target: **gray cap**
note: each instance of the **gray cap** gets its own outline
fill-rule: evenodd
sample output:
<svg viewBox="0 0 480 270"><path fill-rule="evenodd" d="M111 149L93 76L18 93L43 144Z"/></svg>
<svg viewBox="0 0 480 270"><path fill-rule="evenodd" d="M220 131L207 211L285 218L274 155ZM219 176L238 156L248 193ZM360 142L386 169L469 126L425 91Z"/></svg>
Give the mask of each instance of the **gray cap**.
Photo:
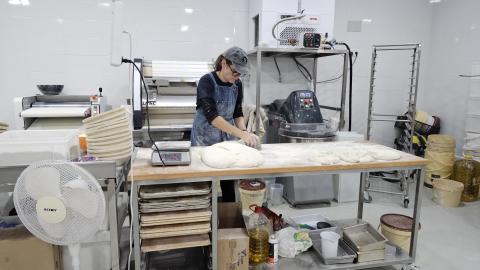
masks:
<svg viewBox="0 0 480 270"><path fill-rule="evenodd" d="M249 73L249 69L248 58L246 52L242 49L236 46L235 46L228 49L222 54L225 58L231 62L235 70L239 72L242 76L250 74Z"/></svg>

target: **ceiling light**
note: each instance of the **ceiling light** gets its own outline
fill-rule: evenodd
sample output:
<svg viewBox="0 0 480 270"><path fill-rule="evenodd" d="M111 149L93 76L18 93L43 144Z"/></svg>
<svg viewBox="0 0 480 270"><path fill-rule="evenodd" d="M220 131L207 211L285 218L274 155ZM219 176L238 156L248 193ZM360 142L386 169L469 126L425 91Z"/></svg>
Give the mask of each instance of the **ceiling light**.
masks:
<svg viewBox="0 0 480 270"><path fill-rule="evenodd" d="M433 4L438 3L439 3L443 0L429 0L429 3Z"/></svg>
<svg viewBox="0 0 480 270"><path fill-rule="evenodd" d="M29 0L9 0L8 3L12 5L16 5L29 6L30 4Z"/></svg>
<svg viewBox="0 0 480 270"><path fill-rule="evenodd" d="M225 42L228 43L230 42L230 38L229 37L225 37Z"/></svg>
<svg viewBox="0 0 480 270"><path fill-rule="evenodd" d="M102 7L109 7L112 5L108 2L102 2L97 4L99 5L97 6Z"/></svg>
<svg viewBox="0 0 480 270"><path fill-rule="evenodd" d="M186 8L184 9L185 13L190 14L194 13L193 12L193 9L191 8Z"/></svg>
<svg viewBox="0 0 480 270"><path fill-rule="evenodd" d="M182 32L188 31L189 27L188 25L182 25L180 29Z"/></svg>
<svg viewBox="0 0 480 270"><path fill-rule="evenodd" d="M61 18L57 18L56 21L57 23L61 24L65 21Z"/></svg>
<svg viewBox="0 0 480 270"><path fill-rule="evenodd" d="M371 23L372 21L372 19L362 19L362 22L367 23Z"/></svg>

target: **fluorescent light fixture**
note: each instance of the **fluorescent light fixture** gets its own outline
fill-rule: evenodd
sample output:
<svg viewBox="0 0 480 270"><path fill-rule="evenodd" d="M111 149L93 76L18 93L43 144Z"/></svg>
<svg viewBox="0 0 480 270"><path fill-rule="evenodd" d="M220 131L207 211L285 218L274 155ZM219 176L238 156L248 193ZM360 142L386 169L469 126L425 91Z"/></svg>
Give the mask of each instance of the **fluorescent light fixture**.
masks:
<svg viewBox="0 0 480 270"><path fill-rule="evenodd" d="M433 4L438 3L439 3L443 0L429 0L429 3Z"/></svg>
<svg viewBox="0 0 480 270"><path fill-rule="evenodd" d="M230 38L229 37L225 37L225 42L228 43L230 42Z"/></svg>
<svg viewBox="0 0 480 270"><path fill-rule="evenodd" d="M362 19L362 22L367 23L371 23L372 21L372 19Z"/></svg>
<svg viewBox="0 0 480 270"><path fill-rule="evenodd" d="M183 33L184 32L188 31L189 27L188 25L182 25L180 29Z"/></svg>
<svg viewBox="0 0 480 270"><path fill-rule="evenodd" d="M10 0L7 2L11 5L16 5L29 6L30 4L29 0Z"/></svg>
<svg viewBox="0 0 480 270"><path fill-rule="evenodd" d="M193 12L193 9L191 8L186 8L184 9L185 13L190 14L194 13Z"/></svg>
<svg viewBox="0 0 480 270"><path fill-rule="evenodd" d="M111 5L111 3L107 2L102 2L97 4L99 5L97 6L102 7L110 7Z"/></svg>

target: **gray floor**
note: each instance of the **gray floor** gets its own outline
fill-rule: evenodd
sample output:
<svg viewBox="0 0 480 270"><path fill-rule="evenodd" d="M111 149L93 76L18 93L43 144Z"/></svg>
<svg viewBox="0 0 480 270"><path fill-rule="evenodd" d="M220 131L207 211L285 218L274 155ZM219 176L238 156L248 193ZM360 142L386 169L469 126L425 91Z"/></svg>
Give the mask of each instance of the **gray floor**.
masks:
<svg viewBox="0 0 480 270"><path fill-rule="evenodd" d="M423 270L441 270L480 269L480 201L469 203L463 203L457 208L443 208L432 201L432 190L428 188L423 188L423 197L421 211L421 227L417 248L417 258L414 265ZM411 206L407 209L402 206L403 200L401 196L394 196L381 193L371 193L373 199L371 203L364 205L364 219L376 227L379 225L380 216L386 213L398 213L412 216L413 212L413 187L411 187ZM357 212L357 202L338 204L334 203L329 207L310 209L292 209L287 203L273 207L274 211L286 215L299 215L317 213L321 214L330 219L339 219L355 217ZM389 189L399 189L399 186L382 181L382 187Z"/></svg>

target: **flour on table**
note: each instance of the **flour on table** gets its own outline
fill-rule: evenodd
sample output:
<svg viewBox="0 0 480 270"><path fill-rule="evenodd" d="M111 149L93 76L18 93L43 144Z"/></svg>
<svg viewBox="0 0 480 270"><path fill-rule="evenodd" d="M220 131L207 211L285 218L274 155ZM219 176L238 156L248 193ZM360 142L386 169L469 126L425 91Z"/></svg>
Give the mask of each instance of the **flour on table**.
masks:
<svg viewBox="0 0 480 270"><path fill-rule="evenodd" d="M401 158L401 157L400 153L391 150L385 149L376 148L376 149L369 150L369 154L373 157L378 160L387 160L385 161L393 160L397 160Z"/></svg>
<svg viewBox="0 0 480 270"><path fill-rule="evenodd" d="M202 153L202 160L207 166L220 169L224 168L237 167L255 167L259 166L265 162L264 156L257 150L253 148L244 145L237 142L229 141L221 142L205 148Z"/></svg>
<svg viewBox="0 0 480 270"><path fill-rule="evenodd" d="M310 157L310 161L322 164L323 165L332 165L336 164L340 162L340 158L336 155L329 151L319 151Z"/></svg>
<svg viewBox="0 0 480 270"><path fill-rule="evenodd" d="M349 163L370 162L374 161L374 158L370 156L368 152L362 149L353 149L349 151L342 151L338 153L337 153L340 159L344 161Z"/></svg>

